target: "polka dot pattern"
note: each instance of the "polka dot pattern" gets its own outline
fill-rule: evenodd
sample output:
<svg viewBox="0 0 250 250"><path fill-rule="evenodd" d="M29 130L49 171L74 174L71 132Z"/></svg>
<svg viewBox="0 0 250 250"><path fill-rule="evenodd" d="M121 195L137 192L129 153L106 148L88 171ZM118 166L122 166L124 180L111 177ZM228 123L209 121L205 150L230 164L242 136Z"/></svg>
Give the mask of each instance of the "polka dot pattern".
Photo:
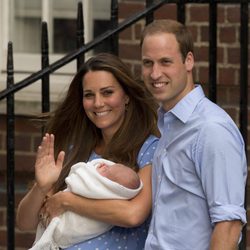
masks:
<svg viewBox="0 0 250 250"><path fill-rule="evenodd" d="M150 221L149 217L141 226L133 228L124 228L115 226L107 232L99 236L83 242L74 245L74 246L67 248L67 250L144 250L144 244L146 239ZM144 143L138 155L137 161L140 168L144 167L144 166L152 163L152 158L158 142L158 138L154 136L150 136ZM93 160L101 157L93 152L89 160Z"/></svg>

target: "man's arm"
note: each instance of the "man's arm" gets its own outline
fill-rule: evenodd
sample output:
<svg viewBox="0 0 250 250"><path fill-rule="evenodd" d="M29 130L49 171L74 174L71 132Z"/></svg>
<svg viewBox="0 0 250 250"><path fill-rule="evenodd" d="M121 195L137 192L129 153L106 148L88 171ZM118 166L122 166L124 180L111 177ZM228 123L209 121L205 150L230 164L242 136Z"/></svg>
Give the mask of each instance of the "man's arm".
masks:
<svg viewBox="0 0 250 250"><path fill-rule="evenodd" d="M238 244L242 228L242 224L240 220L235 220L233 221L224 221L216 223L215 227L213 231L211 239L210 250L234 250L238 249Z"/></svg>

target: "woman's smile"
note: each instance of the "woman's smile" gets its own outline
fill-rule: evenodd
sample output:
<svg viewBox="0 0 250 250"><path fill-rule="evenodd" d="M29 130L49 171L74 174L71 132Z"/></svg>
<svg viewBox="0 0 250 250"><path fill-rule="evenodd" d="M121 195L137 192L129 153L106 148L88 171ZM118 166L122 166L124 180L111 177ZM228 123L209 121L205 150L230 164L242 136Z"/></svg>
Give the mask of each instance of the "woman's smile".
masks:
<svg viewBox="0 0 250 250"><path fill-rule="evenodd" d="M106 71L90 71L85 74L83 81L83 106L87 116L97 127L101 129L102 133L112 137L121 125L123 121L125 116L126 104L128 104L129 99L120 84L112 74Z"/></svg>
<svg viewBox="0 0 250 250"><path fill-rule="evenodd" d="M102 117L107 115L112 111L110 110L106 111L103 111L99 112L101 111L97 112L94 112L95 115L99 117Z"/></svg>

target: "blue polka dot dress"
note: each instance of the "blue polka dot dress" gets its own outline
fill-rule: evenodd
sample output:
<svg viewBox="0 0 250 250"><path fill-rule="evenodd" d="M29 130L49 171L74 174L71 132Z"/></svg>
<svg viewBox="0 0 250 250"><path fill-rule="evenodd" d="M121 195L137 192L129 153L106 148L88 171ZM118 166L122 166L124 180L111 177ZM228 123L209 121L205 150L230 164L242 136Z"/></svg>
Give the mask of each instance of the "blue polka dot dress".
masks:
<svg viewBox="0 0 250 250"><path fill-rule="evenodd" d="M148 218L141 226L132 228L126 228L115 226L107 232L99 236L83 242L76 244L71 247L65 249L70 250L143 250L150 222L150 218ZM152 158L158 142L158 138L151 135L144 143L139 153L137 158L137 162L140 168L141 168L148 164L152 163ZM93 152L89 160L93 160L101 157Z"/></svg>

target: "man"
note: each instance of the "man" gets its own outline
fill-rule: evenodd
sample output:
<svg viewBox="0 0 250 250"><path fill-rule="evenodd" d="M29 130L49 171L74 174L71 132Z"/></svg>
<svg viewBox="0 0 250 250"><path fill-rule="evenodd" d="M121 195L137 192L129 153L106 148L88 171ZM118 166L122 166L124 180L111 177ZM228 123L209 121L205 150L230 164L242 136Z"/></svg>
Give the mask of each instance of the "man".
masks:
<svg viewBox="0 0 250 250"><path fill-rule="evenodd" d="M151 224L145 247L146 250L227 250L236 249L240 238L242 226L246 223L246 212L244 208L244 195L247 172L247 167L243 140L237 127L229 116L220 108L206 98L200 85L195 85L192 74L194 63L192 36L185 26L173 20L156 20L144 29L141 40L142 58L142 73L145 84L156 100L160 104L158 125L161 133L161 138L155 153L153 165L153 212Z"/></svg>

